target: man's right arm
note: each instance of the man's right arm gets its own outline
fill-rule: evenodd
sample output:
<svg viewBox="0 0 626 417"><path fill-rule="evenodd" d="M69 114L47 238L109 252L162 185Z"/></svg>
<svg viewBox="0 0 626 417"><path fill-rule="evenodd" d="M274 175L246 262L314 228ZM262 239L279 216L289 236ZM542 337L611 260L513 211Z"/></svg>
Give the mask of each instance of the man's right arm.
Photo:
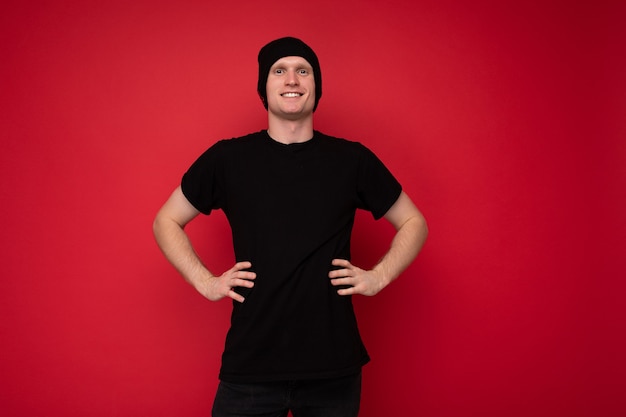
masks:
<svg viewBox="0 0 626 417"><path fill-rule="evenodd" d="M156 215L153 225L153 232L158 245L167 259L186 280L201 294L209 300L216 301L227 296L242 303L245 299L232 289L239 286L250 288L255 284L251 281L257 276L252 272L243 271L251 267L250 262L239 262L232 268L220 276L213 275L204 265L194 249L184 229L186 225L201 213L186 199L179 185Z"/></svg>

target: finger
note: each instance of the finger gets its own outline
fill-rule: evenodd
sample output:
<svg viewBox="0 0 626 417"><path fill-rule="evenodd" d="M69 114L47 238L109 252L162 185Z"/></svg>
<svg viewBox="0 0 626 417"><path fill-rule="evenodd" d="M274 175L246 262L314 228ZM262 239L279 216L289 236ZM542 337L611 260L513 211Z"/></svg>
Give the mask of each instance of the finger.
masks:
<svg viewBox="0 0 626 417"><path fill-rule="evenodd" d="M354 295L359 293L356 288L357 287L351 286L350 286L346 288L342 288L337 291L338 295L343 296Z"/></svg>
<svg viewBox="0 0 626 417"><path fill-rule="evenodd" d="M354 286L355 284L355 279L353 278L341 277L343 278L339 278L331 279L331 285L336 286Z"/></svg>
<svg viewBox="0 0 626 417"><path fill-rule="evenodd" d="M245 298L236 292L231 288L227 295L232 299L238 302L243 303L245 300Z"/></svg>
<svg viewBox="0 0 626 417"><path fill-rule="evenodd" d="M345 289L341 289L337 291L337 293L338 295L343 296L352 295L352 293L348 291L352 290L352 288L347 288Z"/></svg>
<svg viewBox="0 0 626 417"><path fill-rule="evenodd" d="M351 267L352 266L350 262L348 260L342 259L336 258L338 259L333 259L331 262L333 266L341 266L347 268Z"/></svg>
<svg viewBox="0 0 626 417"><path fill-rule="evenodd" d="M243 279L247 279L252 280L256 278L256 273L248 271L235 271L233 275L234 278Z"/></svg>
<svg viewBox="0 0 626 417"><path fill-rule="evenodd" d="M231 270L234 271L239 271L245 269L251 268L252 265L251 262L247 261L240 261L242 262L237 262Z"/></svg>
<svg viewBox="0 0 626 417"><path fill-rule="evenodd" d="M346 277L351 275L351 271L348 269L342 269L338 270L331 270L329 273L329 277L331 278L335 278Z"/></svg>
<svg viewBox="0 0 626 417"><path fill-rule="evenodd" d="M233 282L232 288L239 287L251 288L254 286L254 282L251 281L246 279L234 279Z"/></svg>

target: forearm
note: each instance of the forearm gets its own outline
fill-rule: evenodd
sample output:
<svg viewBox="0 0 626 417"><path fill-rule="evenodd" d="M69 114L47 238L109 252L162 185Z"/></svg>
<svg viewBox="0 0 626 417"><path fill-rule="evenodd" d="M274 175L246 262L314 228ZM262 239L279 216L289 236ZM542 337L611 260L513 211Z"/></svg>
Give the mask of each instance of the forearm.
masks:
<svg viewBox="0 0 626 417"><path fill-rule="evenodd" d="M204 265L194 249L183 227L174 221L162 215L157 215L154 222L153 229L155 238L158 245L166 258L185 279L198 290L201 284L212 277L213 275Z"/></svg>
<svg viewBox="0 0 626 417"><path fill-rule="evenodd" d="M373 270L380 274L382 287L389 285L394 280L408 267L422 249L428 234L428 229L424 217L418 213L404 222L398 229L393 239L389 250L376 265Z"/></svg>

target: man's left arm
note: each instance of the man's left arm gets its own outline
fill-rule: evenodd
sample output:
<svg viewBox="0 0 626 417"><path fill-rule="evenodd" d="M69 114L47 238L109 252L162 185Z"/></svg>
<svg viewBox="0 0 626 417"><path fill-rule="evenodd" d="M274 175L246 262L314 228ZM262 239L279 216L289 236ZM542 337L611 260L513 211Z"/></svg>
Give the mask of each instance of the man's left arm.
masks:
<svg viewBox="0 0 626 417"><path fill-rule="evenodd" d="M360 294L370 296L375 295L397 278L410 264L415 258L423 246L428 233L426 221L421 213L406 193L402 192L396 201L384 216L394 227L396 231L389 250L371 270L364 270L353 265L349 261L342 259L334 259L331 265L342 268L330 272L331 283L335 286L349 286L338 290L338 295L347 295Z"/></svg>

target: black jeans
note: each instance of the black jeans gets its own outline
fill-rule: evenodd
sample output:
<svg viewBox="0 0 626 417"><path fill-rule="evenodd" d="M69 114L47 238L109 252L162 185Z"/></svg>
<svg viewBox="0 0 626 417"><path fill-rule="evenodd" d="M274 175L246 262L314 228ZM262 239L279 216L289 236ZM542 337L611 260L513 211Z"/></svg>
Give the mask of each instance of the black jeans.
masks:
<svg viewBox="0 0 626 417"><path fill-rule="evenodd" d="M317 380L242 384L221 381L219 385L213 406L212 417L242 417L246 416L265 417L286 417L290 409L294 417L356 417L359 411L361 388L361 373L347 377Z"/></svg>

